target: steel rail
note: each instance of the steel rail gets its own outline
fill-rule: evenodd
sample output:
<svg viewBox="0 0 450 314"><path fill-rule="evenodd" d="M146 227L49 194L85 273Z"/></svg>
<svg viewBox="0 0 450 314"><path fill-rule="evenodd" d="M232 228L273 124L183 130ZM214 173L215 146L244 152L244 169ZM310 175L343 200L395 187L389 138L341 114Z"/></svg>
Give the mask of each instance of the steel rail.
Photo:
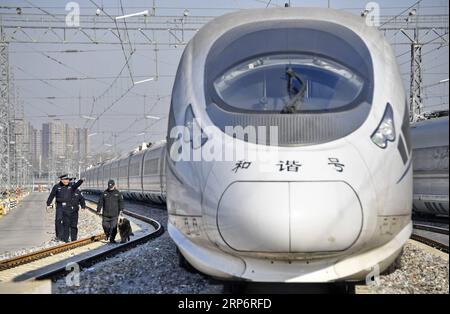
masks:
<svg viewBox="0 0 450 314"><path fill-rule="evenodd" d="M412 239L430 246L440 250L448 254L449 252L449 245L436 240L420 235L412 233L411 238Z"/></svg>
<svg viewBox="0 0 450 314"><path fill-rule="evenodd" d="M6 270L51 256L93 243L104 239L104 232L96 235L85 238L75 241L61 244L22 255L0 261L0 271ZM155 228L155 231L150 234L126 243L130 246L134 244L143 242L160 235L164 232L163 226L155 220L126 210L123 210L124 214L145 222L151 225ZM117 250L113 247L111 249L98 255L104 256ZM88 210L93 212L98 215L95 209L89 206L86 206ZM125 245L121 245L119 249L123 251ZM94 201L88 200L92 202Z"/></svg>
<svg viewBox="0 0 450 314"><path fill-rule="evenodd" d="M44 249L22 255L4 260L0 261L0 271L6 270L44 258L50 256L70 250L83 246L87 245L100 240L104 238L104 234L97 234L97 235L71 242L57 245Z"/></svg>
<svg viewBox="0 0 450 314"><path fill-rule="evenodd" d="M153 219L127 210L123 210L123 213L152 225L155 229L155 231L140 237L131 240L125 243L113 246L108 250L97 253L90 254L86 257L81 259L76 262L81 268L86 268L106 258L134 247L139 244L141 244L158 237L164 233L164 227L157 221ZM33 275L33 278L38 280L59 277L69 272L67 269L65 264L58 265L52 269L39 271ZM93 207L87 206L88 209L94 211ZM90 202L94 203L93 201L89 200ZM29 279L28 277L23 279Z"/></svg>

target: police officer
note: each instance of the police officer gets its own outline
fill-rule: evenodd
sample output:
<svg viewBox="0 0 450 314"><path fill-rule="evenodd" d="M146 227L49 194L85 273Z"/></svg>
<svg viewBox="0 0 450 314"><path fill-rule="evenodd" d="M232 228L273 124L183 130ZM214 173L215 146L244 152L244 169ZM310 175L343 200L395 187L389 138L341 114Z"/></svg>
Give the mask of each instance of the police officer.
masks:
<svg viewBox="0 0 450 314"><path fill-rule="evenodd" d="M76 189L73 194L72 200L70 205L63 208L63 242L69 242L69 237L71 241L76 241L77 239L78 227L77 229L78 221L78 216L80 204L82 209L86 208L85 200L80 191Z"/></svg>
<svg viewBox="0 0 450 314"><path fill-rule="evenodd" d="M124 207L123 202L123 198L120 192L116 189L114 180L108 180L108 187L101 195L98 202L97 208L97 212L100 213L103 207L103 215L102 226L104 230L106 236L106 240L108 240L112 243L116 243L115 238L117 231L117 227L118 217L120 213Z"/></svg>
<svg viewBox="0 0 450 314"><path fill-rule="evenodd" d="M56 198L56 206L55 225L55 229L56 239L64 241L63 234L63 213L64 209L71 206L73 199L74 192L83 182L83 180L80 180L74 184L70 184L70 179L67 173L59 177L60 181L58 184L54 185L50 194L47 200L47 208L51 207L54 198Z"/></svg>

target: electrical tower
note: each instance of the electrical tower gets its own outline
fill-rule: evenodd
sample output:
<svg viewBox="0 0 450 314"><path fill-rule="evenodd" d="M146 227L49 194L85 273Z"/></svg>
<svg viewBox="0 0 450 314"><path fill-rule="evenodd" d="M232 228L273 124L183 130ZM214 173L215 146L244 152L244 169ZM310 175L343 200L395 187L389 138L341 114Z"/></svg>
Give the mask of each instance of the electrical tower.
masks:
<svg viewBox="0 0 450 314"><path fill-rule="evenodd" d="M421 114L423 105L422 98L423 79L422 76L422 45L416 40L411 43L411 53L410 88L410 121L413 122L417 121ZM415 30L415 39L418 39L418 37Z"/></svg>
<svg viewBox="0 0 450 314"><path fill-rule="evenodd" d="M410 118L411 123L419 120L422 113L423 105L422 93L423 89L423 82L422 49L422 44L419 40L419 27L417 14L418 12L416 8L413 8L408 14L407 22L413 22L414 26L412 38L403 28L401 31L411 42L410 82L409 100Z"/></svg>
<svg viewBox="0 0 450 314"><path fill-rule="evenodd" d="M9 145L9 139L10 135L9 130L9 115L10 111L9 92L9 69L8 44L4 40L3 30L0 28L0 193L10 190L10 166L9 162L10 158Z"/></svg>

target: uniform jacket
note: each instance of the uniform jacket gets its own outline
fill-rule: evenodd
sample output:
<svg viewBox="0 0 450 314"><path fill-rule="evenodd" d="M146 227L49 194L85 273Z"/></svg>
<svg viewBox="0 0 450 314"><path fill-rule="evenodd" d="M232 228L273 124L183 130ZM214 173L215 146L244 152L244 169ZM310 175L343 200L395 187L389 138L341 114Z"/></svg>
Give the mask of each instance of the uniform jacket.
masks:
<svg viewBox="0 0 450 314"><path fill-rule="evenodd" d="M97 208L97 212L100 212L103 207L103 217L117 217L124 207L122 194L116 189L112 190L106 189L101 195L98 202Z"/></svg>
<svg viewBox="0 0 450 314"><path fill-rule="evenodd" d="M71 205L74 209L78 210L80 205L81 205L81 208L86 208L86 205L85 200L83 196L79 190L75 190L73 194Z"/></svg>
<svg viewBox="0 0 450 314"><path fill-rule="evenodd" d="M74 184L70 184L66 186L61 182L53 186L52 190L47 200L47 206L50 206L54 198L56 198L57 205L60 205L57 203L66 203L68 206L71 203L73 196L74 193L83 182L83 180L79 180Z"/></svg>

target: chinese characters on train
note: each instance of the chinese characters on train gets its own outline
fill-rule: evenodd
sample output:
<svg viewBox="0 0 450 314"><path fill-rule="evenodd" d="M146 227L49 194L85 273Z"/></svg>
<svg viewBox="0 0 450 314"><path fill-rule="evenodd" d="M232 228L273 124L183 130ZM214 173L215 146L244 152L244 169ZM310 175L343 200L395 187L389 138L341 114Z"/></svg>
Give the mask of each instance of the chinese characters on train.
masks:
<svg viewBox="0 0 450 314"><path fill-rule="evenodd" d="M298 160L282 160L276 164L276 168L277 168L279 172L299 172L299 170L302 165ZM327 164L332 167L335 171L339 172L343 172L345 165L338 159L340 158L330 157ZM249 169L252 163L252 162L241 160L236 162L234 166L231 171L237 173L240 168L244 170Z"/></svg>
<svg viewBox="0 0 450 314"><path fill-rule="evenodd" d="M340 162L338 158L328 158L329 162L328 165L332 165L337 172L343 172L345 165L341 163Z"/></svg>
<svg viewBox="0 0 450 314"><path fill-rule="evenodd" d="M252 162L244 161L240 160L242 161L238 161L235 165L235 167L231 170L234 171L236 174L239 169L247 169L251 166Z"/></svg>
<svg viewBox="0 0 450 314"><path fill-rule="evenodd" d="M276 165L279 166L279 171L281 172L285 171L290 172L298 172L299 168L302 166L298 161L294 160L288 160L284 161L281 161Z"/></svg>

